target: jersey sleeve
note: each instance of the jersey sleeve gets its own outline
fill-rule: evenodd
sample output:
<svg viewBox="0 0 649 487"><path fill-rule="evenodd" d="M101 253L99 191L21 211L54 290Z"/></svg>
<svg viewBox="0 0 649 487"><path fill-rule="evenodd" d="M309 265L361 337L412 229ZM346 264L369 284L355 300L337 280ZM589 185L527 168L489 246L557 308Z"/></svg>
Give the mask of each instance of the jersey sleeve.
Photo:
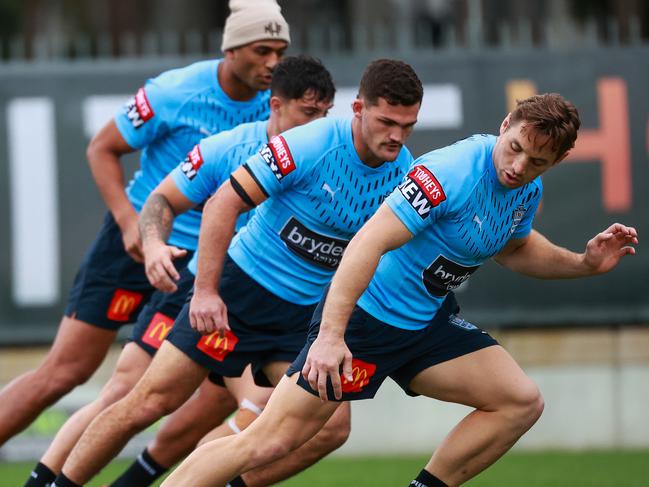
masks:
<svg viewBox="0 0 649 487"><path fill-rule="evenodd" d="M196 204L200 204L210 197L230 175L230 167L223 159L229 149L222 141L224 133L205 138L189 152L187 156L171 173L173 179L177 187L184 196Z"/></svg>
<svg viewBox="0 0 649 487"><path fill-rule="evenodd" d="M411 168L401 184L391 194L385 201L399 219L414 236L445 214L449 204L445 190L446 174L442 171L433 169L430 165L417 160Z"/></svg>
<svg viewBox="0 0 649 487"><path fill-rule="evenodd" d="M522 210L516 210L514 213L514 218L513 225L515 225L510 238L518 239L523 238L530 234L532 229L532 224L542 197L542 186L541 179L537 178L536 182L536 187L531 197L529 205L524 211L523 215L518 214L516 213Z"/></svg>
<svg viewBox="0 0 649 487"><path fill-rule="evenodd" d="M115 120L117 127L127 143L134 149L141 149L149 145L152 141L166 133L169 129L169 122L173 117L174 98L171 90L165 89L157 79L147 81L146 85L141 87L116 115Z"/></svg>
<svg viewBox="0 0 649 487"><path fill-rule="evenodd" d="M269 197L283 192L299 184L303 177L308 174L321 158L326 150L323 143L328 137L327 131L316 130L321 126L319 123L315 128L309 124L302 126L296 127L272 138L259 152L248 159L245 166L255 180Z"/></svg>

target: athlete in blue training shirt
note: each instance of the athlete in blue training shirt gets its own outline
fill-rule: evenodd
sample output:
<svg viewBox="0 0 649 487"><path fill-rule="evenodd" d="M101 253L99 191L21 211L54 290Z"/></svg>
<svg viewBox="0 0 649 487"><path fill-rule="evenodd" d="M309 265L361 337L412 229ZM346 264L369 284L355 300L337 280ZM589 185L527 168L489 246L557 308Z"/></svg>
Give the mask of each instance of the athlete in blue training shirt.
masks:
<svg viewBox="0 0 649 487"><path fill-rule="evenodd" d="M77 385L86 381L103 360L120 326L134 321L154 291L145 275L137 225L137 213L148 194L201 138L214 133L232 128L241 123L265 119L268 115L268 92L272 71L289 43L288 28L277 4L267 1L262 4L246 2L227 19L236 21L236 30L226 28L223 47L225 59L201 62L162 74L141 88L123 111L94 137L88 148L88 158L94 178L109 209L103 228L86 256L77 276L54 345L39 368L16 379L0 392L0 444L27 426L39 413ZM49 483L82 430L94 417L93 411L86 410L87 414L68 425L66 447L34 471L33 481ZM178 268L184 267L194 249L187 230L198 223L198 214L188 214L176 222L170 241L184 250L176 255ZM120 156L141 149L141 168L125 191ZM137 366L137 358L149 358L133 347L132 366ZM268 22L279 27L269 31Z"/></svg>
<svg viewBox="0 0 649 487"><path fill-rule="evenodd" d="M371 398L388 375L410 395L423 395L476 408L448 434L420 475L409 484L418 487L457 486L467 481L504 454L539 417L544 406L538 389L501 346L485 332L459 317L452 290L467 279L489 257L518 272L540 278L571 278L605 273L614 267L624 255L633 254L637 236L635 229L616 223L589 241L583 255L555 246L530 227L541 195L540 175L562 160L573 146L580 123L575 107L555 93L526 99L503 121L499 137L475 136L417 159L404 181L351 242L326 297L314 315L307 344L276 389L262 415L241 435L205 444L184 461L163 485L192 487L224 485L228 479L307 441L335 411L338 401Z"/></svg>
<svg viewBox="0 0 649 487"><path fill-rule="evenodd" d="M415 124L423 93L420 81L410 66L398 61L382 60L371 63L363 76L352 120L321 119L273 137L263 149L241 166L205 205L199 243L199 259L194 296L191 302L191 327L188 304L184 307L144 377L129 395L99 416L93 426L105 421L104 434L95 449L92 465L88 466L88 458L72 454L62 470L65 475L78 483L85 482L118 451L132 431L153 421L185 400L210 371L229 377L238 377L247 365L251 363L259 384L276 384L304 343L310 318L324 288L328 284L349 240L403 177L413 158L403 144ZM345 440L349 428L349 410L346 404L322 431ZM238 214L260 205L247 225L232 239ZM92 426L85 434L95 437ZM306 453L320 450L306 447ZM313 441L323 441L319 434Z"/></svg>

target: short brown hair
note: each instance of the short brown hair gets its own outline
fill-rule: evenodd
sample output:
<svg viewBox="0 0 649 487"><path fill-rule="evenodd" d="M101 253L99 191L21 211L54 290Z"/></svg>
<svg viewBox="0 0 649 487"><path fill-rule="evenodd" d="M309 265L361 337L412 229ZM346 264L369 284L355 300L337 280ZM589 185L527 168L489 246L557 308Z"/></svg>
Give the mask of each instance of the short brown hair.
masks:
<svg viewBox="0 0 649 487"><path fill-rule="evenodd" d="M378 59L369 64L362 77L359 89L359 97L363 97L370 106L378 103L378 98L384 98L389 104L410 106L421 102L423 97L423 87L417 75L411 66L401 61L388 59Z"/></svg>
<svg viewBox="0 0 649 487"><path fill-rule="evenodd" d="M573 148L581 122L576 107L557 93L548 93L540 95L536 95L523 100L518 100L516 109L511 113L511 123L523 122L525 129L530 128L541 134L548 136L551 141L553 150L557 152L557 159L564 155L567 151Z"/></svg>

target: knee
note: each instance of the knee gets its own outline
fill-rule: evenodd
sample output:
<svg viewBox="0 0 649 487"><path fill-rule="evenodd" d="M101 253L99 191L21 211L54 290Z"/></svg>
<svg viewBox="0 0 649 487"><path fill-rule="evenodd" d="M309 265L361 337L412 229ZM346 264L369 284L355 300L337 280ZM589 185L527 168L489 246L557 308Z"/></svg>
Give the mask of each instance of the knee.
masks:
<svg viewBox="0 0 649 487"><path fill-rule="evenodd" d="M124 398L115 403L112 407L119 409L119 416L125 421L129 422L131 427L138 429L145 428L152 424L159 419L173 411L169 404L169 401L163 396L159 394L134 394L138 391L134 390L132 394L127 394Z"/></svg>
<svg viewBox="0 0 649 487"><path fill-rule="evenodd" d="M140 407L142 410L142 417L148 422L153 422L174 411L175 408L173 408L167 398L161 395L152 395L146 398L145 402Z"/></svg>
<svg viewBox="0 0 649 487"><path fill-rule="evenodd" d="M544 408L544 401L541 392L535 383L530 378L526 383L516 388L511 395L509 403L510 405L509 409L516 423L527 430L540 418Z"/></svg>
<svg viewBox="0 0 649 487"><path fill-rule="evenodd" d="M124 398L131 391L132 387L131 383L126 381L112 379L103 389L99 398L103 408L105 408Z"/></svg>
<svg viewBox="0 0 649 487"><path fill-rule="evenodd" d="M318 434L320 438L320 443L324 451L321 453L326 454L342 446L348 440L351 430L351 418L349 404L343 403L329 421L326 423Z"/></svg>
<svg viewBox="0 0 649 487"><path fill-rule="evenodd" d="M74 364L69 364L54 365L39 369L44 378L44 382L46 390L53 394L58 395L66 394L76 387L83 384L88 381L94 371L88 371Z"/></svg>
<svg viewBox="0 0 649 487"><path fill-rule="evenodd" d="M274 437L268 438L261 442L257 441L251 441L248 446L251 448L251 460L253 465L263 465L274 461L284 457L290 453L293 449L291 443L287 438L283 438L279 435ZM237 438L242 437L241 439L245 441L243 437L245 435L236 435ZM255 440L251 436L249 440Z"/></svg>
<svg viewBox="0 0 649 487"><path fill-rule="evenodd" d="M227 423L234 434L239 433L245 429L253 423L261 413L262 409L250 400L244 398L235 414Z"/></svg>

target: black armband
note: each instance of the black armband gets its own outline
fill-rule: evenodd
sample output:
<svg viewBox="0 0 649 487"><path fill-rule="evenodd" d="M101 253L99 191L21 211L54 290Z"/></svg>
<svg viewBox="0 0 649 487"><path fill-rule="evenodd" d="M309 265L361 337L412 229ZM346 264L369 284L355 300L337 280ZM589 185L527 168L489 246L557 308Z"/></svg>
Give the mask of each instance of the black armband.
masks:
<svg viewBox="0 0 649 487"><path fill-rule="evenodd" d="M230 176L230 181L232 186L234 190L243 201L252 208L257 207L250 197L239 183L234 177Z"/></svg>

